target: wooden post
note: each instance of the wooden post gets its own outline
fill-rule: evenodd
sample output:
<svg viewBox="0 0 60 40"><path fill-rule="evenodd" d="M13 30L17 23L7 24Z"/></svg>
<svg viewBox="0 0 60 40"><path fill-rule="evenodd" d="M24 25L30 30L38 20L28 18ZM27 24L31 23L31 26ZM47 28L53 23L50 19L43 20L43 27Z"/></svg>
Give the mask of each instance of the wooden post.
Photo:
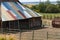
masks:
<svg viewBox="0 0 60 40"><path fill-rule="evenodd" d="M1 23L1 32L3 32L2 27L2 20Z"/></svg>
<svg viewBox="0 0 60 40"><path fill-rule="evenodd" d="M48 31L47 33L47 40L48 40Z"/></svg>
<svg viewBox="0 0 60 40"><path fill-rule="evenodd" d="M32 39L33 40L34 40L34 30L33 28Z"/></svg>
<svg viewBox="0 0 60 40"><path fill-rule="evenodd" d="M22 25L19 23L19 19L18 22L18 27L20 34L20 39L18 40L21 40L21 30L19 25Z"/></svg>

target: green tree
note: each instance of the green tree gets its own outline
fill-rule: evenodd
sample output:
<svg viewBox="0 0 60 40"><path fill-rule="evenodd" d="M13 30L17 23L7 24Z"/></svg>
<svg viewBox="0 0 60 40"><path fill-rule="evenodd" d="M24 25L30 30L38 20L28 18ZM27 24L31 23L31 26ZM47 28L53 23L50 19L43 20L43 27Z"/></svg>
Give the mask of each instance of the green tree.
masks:
<svg viewBox="0 0 60 40"><path fill-rule="evenodd" d="M57 2L56 6L55 4L51 4L49 0L45 1L47 2L40 2L40 4L38 5L32 6L32 8L31 9L37 12L46 13L60 13L60 1L57 1Z"/></svg>
<svg viewBox="0 0 60 40"><path fill-rule="evenodd" d="M34 6L32 6L31 9L39 13L40 12L38 7L40 6L36 5Z"/></svg>
<svg viewBox="0 0 60 40"><path fill-rule="evenodd" d="M56 5L50 4L52 5L47 6L46 11L46 13L59 13L59 9Z"/></svg>
<svg viewBox="0 0 60 40"><path fill-rule="evenodd" d="M51 0L48 0L44 3L48 5L51 4L50 1Z"/></svg>
<svg viewBox="0 0 60 40"><path fill-rule="evenodd" d="M57 0L57 6L59 9L59 13L60 11L60 0Z"/></svg>
<svg viewBox="0 0 60 40"><path fill-rule="evenodd" d="M44 2L42 2L38 5L40 6L38 7L40 11L41 12L45 13L46 6Z"/></svg>
<svg viewBox="0 0 60 40"><path fill-rule="evenodd" d="M57 4L60 9L60 0L57 0Z"/></svg>

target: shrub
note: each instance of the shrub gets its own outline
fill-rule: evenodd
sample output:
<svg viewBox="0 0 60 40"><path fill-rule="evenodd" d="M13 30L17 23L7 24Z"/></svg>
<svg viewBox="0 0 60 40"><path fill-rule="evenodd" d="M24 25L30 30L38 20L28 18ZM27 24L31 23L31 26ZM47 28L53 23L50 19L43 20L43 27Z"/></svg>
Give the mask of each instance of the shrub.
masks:
<svg viewBox="0 0 60 40"><path fill-rule="evenodd" d="M0 40L6 40L6 38L0 38Z"/></svg>
<svg viewBox="0 0 60 40"><path fill-rule="evenodd" d="M14 40L14 38L10 38L9 40Z"/></svg>

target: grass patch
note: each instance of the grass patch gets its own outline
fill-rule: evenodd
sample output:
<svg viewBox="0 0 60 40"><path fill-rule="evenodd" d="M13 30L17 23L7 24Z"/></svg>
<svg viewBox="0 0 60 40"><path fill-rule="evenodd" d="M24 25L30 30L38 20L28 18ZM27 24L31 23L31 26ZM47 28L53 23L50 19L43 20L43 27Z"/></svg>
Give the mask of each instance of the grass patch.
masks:
<svg viewBox="0 0 60 40"><path fill-rule="evenodd" d="M43 19L54 19L56 17L60 17L60 13L39 13L41 14Z"/></svg>

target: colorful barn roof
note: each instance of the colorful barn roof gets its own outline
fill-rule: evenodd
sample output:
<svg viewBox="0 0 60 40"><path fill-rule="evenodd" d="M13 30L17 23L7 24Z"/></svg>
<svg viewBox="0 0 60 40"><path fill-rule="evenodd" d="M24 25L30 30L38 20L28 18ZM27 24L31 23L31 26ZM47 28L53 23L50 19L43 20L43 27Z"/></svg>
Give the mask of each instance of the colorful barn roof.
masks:
<svg viewBox="0 0 60 40"><path fill-rule="evenodd" d="M2 21L7 21L14 20L23 19L35 17L41 17L35 12L34 12L28 8L24 7L18 2L1 2L1 17Z"/></svg>

